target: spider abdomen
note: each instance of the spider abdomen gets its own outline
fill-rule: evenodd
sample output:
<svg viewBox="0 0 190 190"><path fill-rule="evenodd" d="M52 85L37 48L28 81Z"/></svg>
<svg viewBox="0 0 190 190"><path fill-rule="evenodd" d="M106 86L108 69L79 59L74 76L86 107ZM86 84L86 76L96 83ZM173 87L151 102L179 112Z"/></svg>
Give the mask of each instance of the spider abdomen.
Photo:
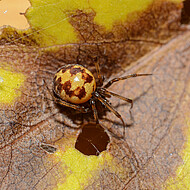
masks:
<svg viewBox="0 0 190 190"><path fill-rule="evenodd" d="M63 67L58 70L54 77L54 92L62 99L75 104L79 104L87 102L92 96L92 94L95 90L96 88L96 84L95 79L92 73L81 65L68 65Z"/></svg>

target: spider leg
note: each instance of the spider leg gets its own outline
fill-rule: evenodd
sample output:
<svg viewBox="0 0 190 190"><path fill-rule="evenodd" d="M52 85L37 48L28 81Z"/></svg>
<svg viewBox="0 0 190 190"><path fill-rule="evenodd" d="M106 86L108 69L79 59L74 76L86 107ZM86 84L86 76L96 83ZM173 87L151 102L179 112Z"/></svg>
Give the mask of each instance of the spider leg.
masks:
<svg viewBox="0 0 190 190"><path fill-rule="evenodd" d="M125 137L125 125L124 121L122 117L110 104L97 93L95 91L95 97L104 105L112 112L120 119L123 125L123 137Z"/></svg>
<svg viewBox="0 0 190 190"><path fill-rule="evenodd" d="M101 87L103 84L104 79L101 74L99 65L97 61L95 61L95 67L97 72L98 78L100 85Z"/></svg>
<svg viewBox="0 0 190 190"><path fill-rule="evenodd" d="M73 104L72 104L61 99L60 97L58 98L55 97L48 87L46 82L44 81L46 80L43 80L45 84L48 91L52 97L55 102L61 105L72 108L79 111L79 112L86 113L90 110L89 109L82 106L77 105Z"/></svg>
<svg viewBox="0 0 190 190"><path fill-rule="evenodd" d="M104 95L109 95L114 96L127 102L131 104L131 108L129 109L132 109L133 105L133 100L127 98L117 94L109 91L103 88L100 88L99 91L102 95L106 94Z"/></svg>
<svg viewBox="0 0 190 190"><path fill-rule="evenodd" d="M141 76L148 76L153 74L130 74L128 75L123 77L115 78L111 80L105 85L104 84L104 88L107 88L111 86L112 84L121 80L125 80L129 78Z"/></svg>
<svg viewBox="0 0 190 190"><path fill-rule="evenodd" d="M97 124L99 123L98 118L98 113L96 109L96 104L94 98L91 98L90 102L92 107L93 115L94 113L94 118Z"/></svg>
<svg viewBox="0 0 190 190"><path fill-rule="evenodd" d="M80 106L73 104L67 102L59 98L57 98L53 97L55 102L61 105L69 107L79 111L79 112L86 113L90 110L89 109L82 106Z"/></svg>
<svg viewBox="0 0 190 190"><path fill-rule="evenodd" d="M94 117L96 124L99 124L98 115L97 110L95 105L95 101L94 98L91 98L90 102L92 107Z"/></svg>

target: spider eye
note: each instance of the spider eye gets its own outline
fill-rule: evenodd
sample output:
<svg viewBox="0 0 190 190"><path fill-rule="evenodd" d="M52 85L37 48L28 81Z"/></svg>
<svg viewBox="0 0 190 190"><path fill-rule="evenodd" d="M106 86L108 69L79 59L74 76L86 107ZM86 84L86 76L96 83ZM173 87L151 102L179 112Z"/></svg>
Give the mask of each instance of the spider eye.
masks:
<svg viewBox="0 0 190 190"><path fill-rule="evenodd" d="M54 80L54 89L55 93L59 95L60 98L67 101L72 103L79 104L87 102L92 96L92 94L95 90L96 88L96 84L95 79L92 73L81 65L68 65L59 69L55 75Z"/></svg>

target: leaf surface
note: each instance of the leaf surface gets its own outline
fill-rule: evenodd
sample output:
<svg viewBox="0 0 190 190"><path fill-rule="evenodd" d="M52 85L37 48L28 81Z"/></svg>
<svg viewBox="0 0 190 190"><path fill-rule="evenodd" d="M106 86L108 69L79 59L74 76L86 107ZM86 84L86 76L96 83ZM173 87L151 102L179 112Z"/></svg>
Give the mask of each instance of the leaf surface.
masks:
<svg viewBox="0 0 190 190"><path fill-rule="evenodd" d="M119 35L113 31L114 36L108 41L103 41L97 37L87 36L88 32L84 32L84 40L77 44L66 44L57 49L43 49L33 46L8 43L5 39L1 38L0 57L0 90L4 94L0 97L6 97L6 93L16 94L14 101L6 102L1 101L0 108L0 184L2 189L113 189L156 189L173 187L170 182L164 183L167 179L174 175L179 166L188 166L189 156L185 157L188 137L187 127L189 127L190 75L190 31L175 34L174 38L165 44L137 41L129 41L121 37L122 31ZM100 156L85 156L74 148L75 142L80 131L77 127L82 123L94 121L92 114L81 114L67 108L55 104L44 82L44 79L51 90L53 75L59 67L73 62L87 66L96 76L94 66L94 58L98 57L102 74L106 76L106 80L132 73L152 73L152 76L135 78L119 82L112 85L109 90L134 100L134 105L131 118L129 113L130 105L115 98L110 100L115 109L121 114L127 124L133 123L130 127L125 127L126 135L124 139L116 137L122 134L123 128L119 119L110 112L106 111L101 112L102 107L98 107L101 124L105 127L110 138L110 143L106 151L101 153ZM56 153L48 154L42 147L42 143L51 145L57 149ZM75 23L82 18L90 18L86 14L76 13L76 19L69 22ZM162 34L160 39L165 39L165 35L171 37L175 33ZM84 44L86 39L94 40L94 43ZM169 15L177 15L175 8ZM189 175L179 177L186 179ZM82 28L78 28L81 35ZM42 7L51 5L47 3ZM79 26L73 24L75 29ZM9 76L17 76L15 79ZM146 52L145 56L139 59ZM183 185L187 185L184 180ZM5 77L4 73L8 73Z"/></svg>

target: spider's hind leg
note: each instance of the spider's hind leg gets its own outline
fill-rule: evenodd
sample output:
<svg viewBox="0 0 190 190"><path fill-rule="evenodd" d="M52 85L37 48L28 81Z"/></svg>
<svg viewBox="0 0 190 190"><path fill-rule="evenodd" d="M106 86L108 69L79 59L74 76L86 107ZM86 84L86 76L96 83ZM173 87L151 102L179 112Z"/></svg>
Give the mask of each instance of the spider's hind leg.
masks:
<svg viewBox="0 0 190 190"><path fill-rule="evenodd" d="M118 117L121 121L123 125L123 139L125 136L125 128L126 126L122 117L110 104L108 101L101 97L102 96L97 93L95 93L95 98L97 99L104 105L112 112L114 113L116 117Z"/></svg>
<svg viewBox="0 0 190 190"><path fill-rule="evenodd" d="M90 102L91 104L94 117L96 124L99 124L98 115L97 110L95 105L95 101L94 98L91 98Z"/></svg>

